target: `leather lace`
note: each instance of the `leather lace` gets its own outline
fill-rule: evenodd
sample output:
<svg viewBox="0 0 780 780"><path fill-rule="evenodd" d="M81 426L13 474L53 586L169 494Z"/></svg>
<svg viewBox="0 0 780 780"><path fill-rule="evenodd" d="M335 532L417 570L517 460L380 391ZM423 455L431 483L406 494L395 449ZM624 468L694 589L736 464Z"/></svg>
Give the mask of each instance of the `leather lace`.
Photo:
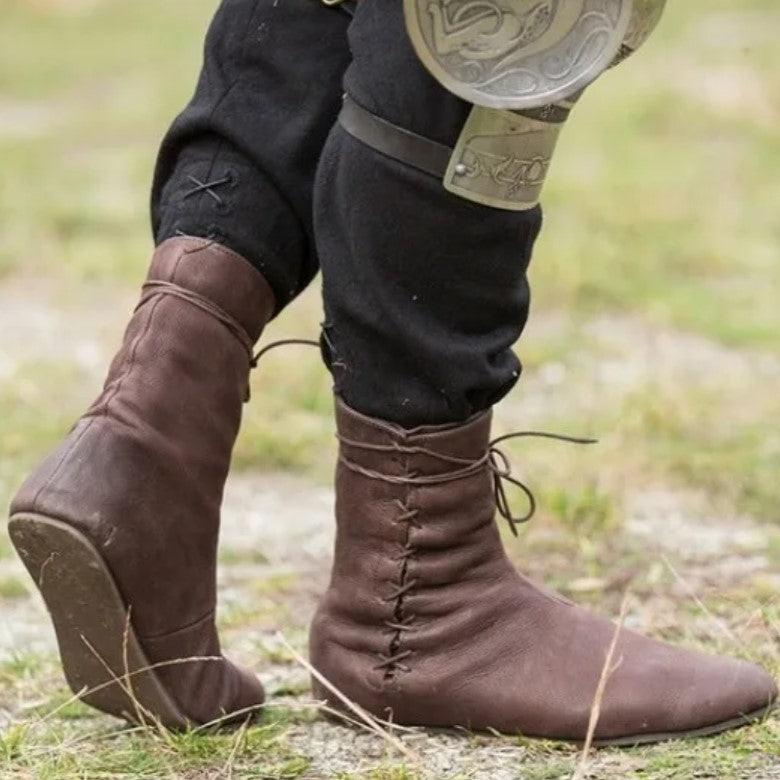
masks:
<svg viewBox="0 0 780 780"><path fill-rule="evenodd" d="M517 537L517 526L528 522L536 512L537 502L530 488L512 474L511 463L505 452L498 447L499 443L518 438L543 438L584 445L598 443L596 439L537 431L520 431L503 435L490 441L484 454L476 459L468 459L447 455L425 447L405 445L395 440L390 444L375 444L353 440L337 434L340 443L359 449L408 455L425 455L459 468L442 474L424 475L413 473L402 475L392 475L366 468L350 460L342 453L338 459L348 468L369 478L400 485L436 485L467 478L487 467L492 472L496 507L499 513L507 522L512 533ZM171 295L187 302L213 316L225 326L241 344L247 354L250 370L256 368L260 359L272 350L283 346L300 345L319 347L319 342L307 339L284 339L272 342L255 353L253 340L239 322L211 300L191 290L165 280L149 280L142 286L143 294L135 310L139 309L153 298L160 295ZM524 493L529 507L523 515L514 515L506 491L506 482L514 485ZM250 401L250 389L248 381L245 400Z"/></svg>
<svg viewBox="0 0 780 780"><path fill-rule="evenodd" d="M521 431L503 435L491 440L483 454L471 459L445 454L426 447L393 439L388 443L375 443L355 440L337 433L341 445L366 451L406 456L405 472L401 474L390 474L368 468L351 460L341 451L339 460L347 468L366 477L401 486L424 486L444 484L466 478L488 469L492 477L495 502L498 512L507 522L513 535L518 536L517 526L530 520L536 509L536 501L532 492L523 482L512 475L510 459L498 445L511 439L536 437L581 444L592 444L597 440L538 431ZM392 680L398 672L411 672L409 660L416 652L405 645L405 634L414 630L415 616L408 610L407 597L419 584L409 567L409 560L418 555L410 530L420 527L418 518L422 510L410 504L408 492L406 497L394 500L399 510L394 522L407 527L404 545L394 560L398 564L397 578L387 583L390 587L382 601L393 605L391 618L381 621L391 635L385 650L373 653L379 661L372 668L383 673L385 680ZM422 474L410 467L409 455L428 456L453 468L440 474ZM506 489L506 482L516 485L528 499L528 508L524 515L516 515L511 508Z"/></svg>
<svg viewBox="0 0 780 780"><path fill-rule="evenodd" d="M255 353L254 348L254 341L241 323L208 298L193 291L171 282L160 280L149 280L142 286L142 296L135 310L139 309L153 298L162 295L169 295L185 301L211 315L224 325L241 344L247 355L250 370L256 368L260 359L268 352L278 347L292 345L302 345L318 347L319 343L313 340L301 339L285 339L272 342ZM249 381L247 387L244 401L249 402L251 397Z"/></svg>
<svg viewBox="0 0 780 780"><path fill-rule="evenodd" d="M506 521L514 536L518 535L517 527L529 521L535 515L537 503L533 493L527 485L512 474L510 458L497 445L509 440L519 438L543 438L584 445L598 443L597 439L580 437L537 431L520 431L500 436L490 441L486 450L481 456L475 459L460 458L444 454L428 448L416 445L406 445L394 440L391 444L378 444L356 441L340 435L336 436L342 444L359 449L408 455L424 455L459 468L441 474L423 475L414 472L401 475L388 474L367 468L349 459L342 453L339 458L340 462L349 469L366 477L398 485L428 486L448 483L466 478L488 468L492 475L495 501L498 512ZM525 514L516 515L513 511L508 497L505 483L512 484L521 490L529 503Z"/></svg>

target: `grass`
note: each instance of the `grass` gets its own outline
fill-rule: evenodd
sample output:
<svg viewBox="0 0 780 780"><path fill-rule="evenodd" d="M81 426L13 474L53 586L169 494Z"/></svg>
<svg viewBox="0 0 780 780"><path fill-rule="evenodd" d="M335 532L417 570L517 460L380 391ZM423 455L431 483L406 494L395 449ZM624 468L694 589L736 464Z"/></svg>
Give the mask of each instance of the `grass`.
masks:
<svg viewBox="0 0 780 780"><path fill-rule="evenodd" d="M606 307L640 312L656 323L689 329L733 345L778 349L777 301L780 290L780 267L777 262L778 226L775 214L780 192L776 178L766 174L780 164L780 140L773 128L777 117L770 108L762 119L751 115L751 98L742 84L751 84L769 100L779 91L776 71L766 65L768 39L764 25L778 22L777 11L753 2L708 2L703 23L699 3L681 3L669 9L669 17L636 60L598 83L578 107L558 152L548 194L547 223L532 274L549 304L596 313ZM701 31L705 29L711 40L727 40L729 45L713 46Z"/></svg>
<svg viewBox="0 0 780 780"><path fill-rule="evenodd" d="M745 732L735 732L705 741L672 743L666 745L629 750L603 750L598 752L587 776L593 778L611 777L662 780L769 780L776 776L778 730L776 725L765 723L751 729L750 738L745 738ZM520 738L516 743L524 750L524 756L515 776L520 780L570 780L579 758L576 747ZM338 775L338 780L420 780L425 776L411 766L389 762L363 773ZM452 780L468 780L470 774L451 774ZM491 738L480 737L475 742L483 742Z"/></svg>
<svg viewBox="0 0 780 780"><path fill-rule="evenodd" d="M122 728L73 700L61 682L56 658L27 652L0 666L0 701L17 701L25 716L0 732L0 777L63 780L73 778L215 778L223 776L274 779L321 777L307 774L310 759L289 736L297 730L309 728L316 719L315 711L281 705L266 708L260 723L243 731L220 734L195 732L167 736L151 728ZM631 750L598 750L591 760L591 777L663 780L674 778L748 779L771 778L780 761L780 721L775 718L752 727L703 741L673 743ZM500 739L500 751L515 750L512 760L521 778L570 778L579 758L576 746L517 737ZM427 780L430 776L422 768L400 762L389 754L377 762L374 747L362 769L332 774L342 780ZM496 737L475 734L453 740L465 757L460 771L446 775L451 780L467 780L496 749ZM754 604L755 594L744 593L738 598L711 605L720 620L731 621L744 614L747 603ZM438 736L412 742L424 760L434 760L443 748L452 750L453 741L445 747ZM769 654L758 658L777 670L778 656ZM701 644L713 647L710 623ZM300 695L304 691L291 689L283 695ZM285 654L278 662L290 665L291 659ZM345 731L341 736L350 744L353 738ZM299 647L304 640L301 635L294 640Z"/></svg>
<svg viewBox="0 0 780 780"><path fill-rule="evenodd" d="M532 263L533 317L518 350L527 368L524 380L496 415L502 431L529 427L599 435L598 447L582 449L544 442L507 446L517 472L538 494L540 517L507 545L529 574L613 615L629 582L638 605L628 618L641 630L688 645L755 658L778 674L780 529L780 394L780 261L780 179L780 62L775 33L780 17L774 0L695 0L670 4L662 28L637 58L593 86L565 129L545 195L546 224ZM159 138L193 89L204 29L216 2L6 0L0 32L0 167L0 306L24 299L31 322L30 335L0 310L0 503L6 505L26 471L59 440L96 391L145 269L149 249L148 188ZM296 736L304 721L296 705L306 687L288 652L266 638L282 625L302 651L312 586L296 575L268 574L265 552L232 546L221 551L221 565L235 572L265 571L250 588L231 581L219 621L230 647L269 672L283 702L241 735L190 734L163 738L155 732L126 730L70 700L55 657L31 646L0 659L0 778L307 778L318 749ZM324 485L333 467L331 384L315 350L293 347L270 354L253 375L253 392L234 457L235 469L297 471ZM759 726L709 740L595 754L593 778L768 780L780 776L780 722L776 717ZM671 540L636 536L635 498L660 489L679 503L679 540L723 526L735 539L707 557L688 541L662 548L686 584L673 575L656 545ZM570 778L579 756L574 748L518 738L500 741L519 780ZM426 756L455 750L450 780L470 779L494 751L493 739L473 734L455 747L429 734L421 744ZM373 748L357 749L361 766L332 775L343 780L416 780L425 773ZM265 338L316 337L322 312L315 286L272 325ZM6 537L0 534L0 616L33 606ZM31 325L55 311L56 350ZM740 546L743 525L757 529L757 541ZM349 732L331 734L352 747Z"/></svg>
<svg viewBox="0 0 780 780"><path fill-rule="evenodd" d="M15 576L0 576L0 600L14 600L26 598L29 594L29 589L27 581Z"/></svg>
<svg viewBox="0 0 780 780"><path fill-rule="evenodd" d="M5 381L0 380L0 501L5 507L14 489L41 455L56 444L80 413L88 398L85 392L87 376L70 362L38 360L21 362ZM11 546L4 536L0 542L0 559L7 557Z"/></svg>
<svg viewBox="0 0 780 780"><path fill-rule="evenodd" d="M232 734L212 734L188 733L162 736L151 730L132 731L113 729L104 730L92 736L89 750L82 750L83 739L66 725L59 723L54 727L17 729L0 736L0 771L13 772L13 777L40 780L70 780L75 777L148 778L156 780L165 777L202 777L204 772L213 772L215 767L240 777L270 780L293 780L303 775L309 763L304 757L296 755L286 747L284 738L285 724L268 723ZM45 736L37 736L36 731L45 732Z"/></svg>

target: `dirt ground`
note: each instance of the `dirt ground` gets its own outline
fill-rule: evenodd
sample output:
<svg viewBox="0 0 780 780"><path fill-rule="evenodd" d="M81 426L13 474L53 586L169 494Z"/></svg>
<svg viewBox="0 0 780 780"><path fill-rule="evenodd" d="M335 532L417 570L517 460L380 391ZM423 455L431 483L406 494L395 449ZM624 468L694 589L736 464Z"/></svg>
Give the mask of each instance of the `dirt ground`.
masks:
<svg viewBox="0 0 780 780"><path fill-rule="evenodd" d="M599 437L598 446L582 448L541 441L506 447L516 473L536 494L540 510L517 538L504 537L510 554L525 574L614 619L628 591L626 626L683 645L753 659L780 676L780 266L778 256L780 74L779 13L775 0L690 0L669 4L664 20L644 51L589 90L561 139L544 196L546 222L531 265L532 317L516 348L526 368L518 386L496 409L495 434L534 429ZM130 729L73 701L63 681L49 618L4 534L0 533L0 780L249 780L572 780L580 757L576 747L512 737L415 731L398 735L421 760L413 761L370 733L328 721L310 697L307 671L286 646L305 654L308 622L327 580L333 537L331 478L335 453L330 382L315 352L277 350L256 370L226 496L220 560L219 621L226 652L260 674L271 698L260 722L244 732L167 734ZM54 445L93 398L132 309L149 254L148 189L159 139L191 93L206 27L217 0L164 3L154 0L4 0L0 38L0 503L5 506L26 472ZM780 780L780 716L713 739L628 750L600 750L589 757L586 777L598 780ZM264 338L316 337L322 308L316 285L274 322Z"/></svg>

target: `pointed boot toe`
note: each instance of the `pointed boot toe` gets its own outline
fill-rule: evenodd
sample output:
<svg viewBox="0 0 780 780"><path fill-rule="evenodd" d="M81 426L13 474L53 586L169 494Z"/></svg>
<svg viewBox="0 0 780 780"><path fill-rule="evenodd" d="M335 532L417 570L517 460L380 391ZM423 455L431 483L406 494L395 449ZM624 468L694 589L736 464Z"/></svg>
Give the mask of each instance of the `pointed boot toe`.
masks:
<svg viewBox="0 0 780 780"><path fill-rule="evenodd" d="M217 662L218 669L209 671L206 675L198 674L199 679L193 679L191 694L188 698L188 711L197 715L199 723L222 727L229 727L252 721L260 715L266 697L264 689L258 677L248 669L221 656Z"/></svg>
<svg viewBox="0 0 780 780"><path fill-rule="evenodd" d="M777 699L778 692L775 680L766 670L751 662L723 657L710 657L711 663L706 674L699 675L698 686L698 706L687 706L685 717L691 729L703 728L711 734L759 719L770 711Z"/></svg>
<svg viewBox="0 0 780 780"><path fill-rule="evenodd" d="M266 698L264 689L257 675L247 668L228 662L231 667L231 674L234 678L235 691L234 696L227 713L235 714L234 721L243 721L249 718L253 718L259 715Z"/></svg>
<svg viewBox="0 0 780 780"><path fill-rule="evenodd" d="M616 653L620 664L608 680L595 733L596 745L630 745L657 742L676 738L711 735L750 723L764 716L771 708L776 696L774 681L763 669L750 662L683 649L626 631Z"/></svg>
<svg viewBox="0 0 780 780"><path fill-rule="evenodd" d="M741 677L740 694L738 701L740 713L771 711L777 704L779 694L777 680L765 670L756 664L744 662L746 667Z"/></svg>

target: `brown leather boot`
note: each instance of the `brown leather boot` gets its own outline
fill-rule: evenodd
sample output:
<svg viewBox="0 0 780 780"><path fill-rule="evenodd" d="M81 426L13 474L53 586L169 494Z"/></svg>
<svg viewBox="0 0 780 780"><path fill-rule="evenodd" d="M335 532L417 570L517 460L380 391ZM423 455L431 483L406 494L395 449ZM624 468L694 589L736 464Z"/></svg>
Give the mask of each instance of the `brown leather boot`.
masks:
<svg viewBox="0 0 780 780"><path fill-rule="evenodd" d="M205 723L261 704L265 695L257 678L222 658L215 622L217 548L221 499L246 394L253 346L274 310L274 295L265 280L248 262L224 247L196 238L174 238L163 243L155 252L144 290L100 396L56 450L32 473L11 504L10 534L14 544L43 595L55 627L66 678L73 691L91 690L83 699L99 710L137 722L157 720L170 729Z"/></svg>
<svg viewBox="0 0 780 780"><path fill-rule="evenodd" d="M532 584L516 572L504 552L494 520L495 480L503 469L489 442L491 415L487 412L464 424L408 430L359 414L338 402L337 421L341 447L336 486L337 539L332 581L315 617L310 636L311 663L342 692L372 713L401 724L497 731L581 742L586 736L591 707L616 625ZM778 693L771 677L753 664L676 648L623 629L613 658L619 664L608 680L595 736L600 744L632 744L714 733L743 724L765 714ZM340 703L315 682L316 695Z"/></svg>

